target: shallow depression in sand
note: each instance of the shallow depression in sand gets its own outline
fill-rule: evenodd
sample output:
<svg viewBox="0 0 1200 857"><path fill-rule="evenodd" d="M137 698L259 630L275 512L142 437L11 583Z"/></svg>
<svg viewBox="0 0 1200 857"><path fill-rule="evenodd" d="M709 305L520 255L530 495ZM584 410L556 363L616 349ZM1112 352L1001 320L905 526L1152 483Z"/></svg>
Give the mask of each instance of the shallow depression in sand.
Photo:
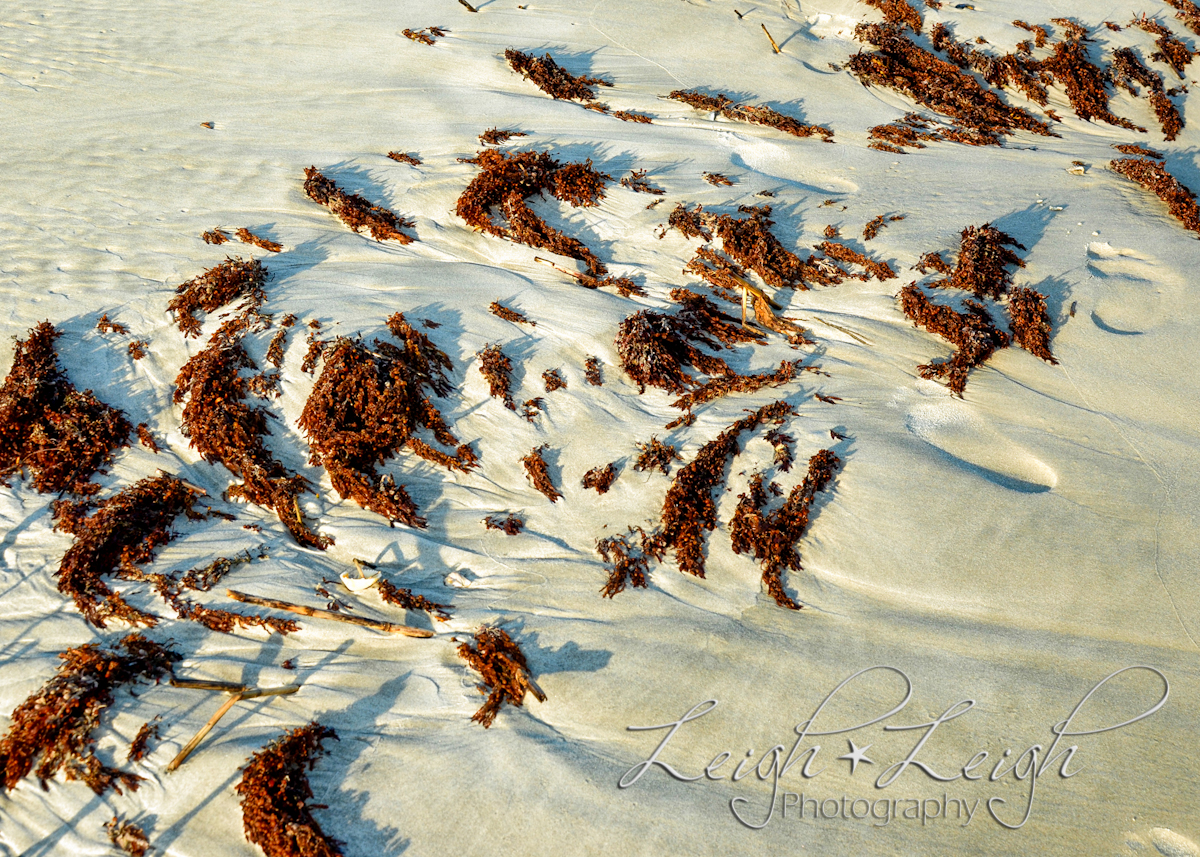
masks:
<svg viewBox="0 0 1200 857"><path fill-rule="evenodd" d="M1053 489L1058 481L1055 471L1027 450L1002 435L984 420L972 412L968 405L953 399L944 401L914 405L906 417L906 426L914 435L942 452L957 464L1003 487L1027 493L1038 493Z"/></svg>

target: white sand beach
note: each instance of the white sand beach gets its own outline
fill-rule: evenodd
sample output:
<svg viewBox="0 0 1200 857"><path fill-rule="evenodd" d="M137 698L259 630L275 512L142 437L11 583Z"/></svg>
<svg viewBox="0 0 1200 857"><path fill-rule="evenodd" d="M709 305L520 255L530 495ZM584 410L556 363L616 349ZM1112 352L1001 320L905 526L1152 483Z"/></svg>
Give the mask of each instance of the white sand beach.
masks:
<svg viewBox="0 0 1200 857"><path fill-rule="evenodd" d="M1076 21L1094 64L1129 46L1164 79L1185 126L1167 142L1146 98L1109 83L1110 109L1146 132L1080 118L1057 82L1043 107L1010 86L998 96L1052 126L1055 137L1019 131L990 147L935 140L901 153L870 149L869 129L914 113L949 121L896 89L863 85L845 63L862 49L854 25L884 16L853 0L482 0L474 12L453 0L204 4L13 0L0 7L0 375L9 373L16 339L49 320L66 377L154 433L162 452L132 442L96 480L101 501L161 469L208 492L200 505L237 518L177 519L146 572L183 571L265 547L197 601L247 613L224 588L321 608L335 597L363 616L435 631L417 639L300 615L291 635L250 628L224 634L176 618L146 583L107 579L130 603L163 619L141 633L182 653L175 676L300 690L238 703L176 772L165 768L223 701L222 693L143 683L121 689L95 732L99 759L145 778L135 792L94 794L83 782L27 776L0 798L0 852L13 855L116 854L103 825L116 815L141 826L156 855L262 854L244 835L236 785L249 755L314 718L338 732L310 771L315 818L346 855L724 854L903 855L1200 855L1200 538L1200 243L1154 194L1108 168L1120 143L1155 149L1180 183L1200 192L1198 62L1180 79L1130 18L1146 13L1193 50L1200 41L1162 0L1123 5L1066 0L913 4L925 21L918 46L943 22L961 43L1001 56L1032 35L1011 21L1046 26L1052 47ZM814 342L793 348L781 334L714 353L740 374L774 371L786 359L814 367L785 384L697 405L693 424L668 429L677 395L632 381L614 345L620 323L637 311L677 312L671 289L703 293L740 321L740 311L683 269L705 243L666 225L679 202L718 216L769 203L775 237L804 260L835 226L839 242L894 269L897 277L778 289L747 273ZM412 495L428 527L397 525L337 494L297 424L319 374L302 371L307 335L384 341L397 311L451 358L451 392L433 401L479 467L456 473L403 451L379 467ZM270 453L315 486L298 500L307 524L334 543L324 551L299 546L271 509L221 498L238 479L189 445L175 378L235 307L200 315L202 336L185 339L167 308L179 285L232 256L262 261L273 330L247 334L243 344L259 367L281 317L294 313L276 397L251 401L270 411ZM133 628L88 623L54 577L73 536L54 530L51 502L18 472L0 493L0 724L55 674L58 652L90 642L110 647ZM1055 365L1013 344L971 370L961 398L916 367L950 357L954 346L905 318L896 294L914 280L934 302L961 310L963 296L913 268L930 251L955 264L962 230L990 223L1020 243L1011 281L1046 296ZM535 257L581 273L581 261L477 231L455 212L489 128L524 132L492 149L542 151L611 176L599 205L581 208L534 195L529 206L646 294L587 288ZM715 499L719 525L705 536L706 577L682 574L672 554L649 564L648 585L601 597L608 573L595 545L634 526L654 531L674 476L736 419L779 399L790 403L795 466L780 471L763 427L743 434ZM823 448L841 460L796 547L803 568L781 579L802 610L784 609L766 592L759 561L731 549L730 520L756 471L789 492ZM503 706L488 730L470 719L485 697L456 647L484 624L502 627L520 646L547 701ZM415 223L408 245L352 231L303 191L306 167ZM609 80L597 100L652 119L630 123L542 92L505 63L505 49L552 57L566 72ZM832 142L729 119L665 97L694 88L832 130ZM341 586L357 558L412 592L453 606L445 623ZM490 395L476 354L493 342L513 361L515 412ZM543 444L557 503L531 486L519 459ZM633 467L651 437L678 448L670 476ZM215 228L247 228L283 250L200 240ZM157 716L160 734L140 763L124 761L131 738ZM581 486L584 473L613 461L620 475L606 494ZM484 528L487 515L522 517L519 535ZM663 195L636 193L618 182L636 169ZM488 312L494 300L537 323L515 324ZM401 33L434 26L446 31L429 46ZM567 387L546 393L541 373L557 368ZM603 386L585 380L587 357L599 357ZM544 411L524 420L520 404L538 396ZM891 219L868 241L862 229L879 214ZM985 300L1002 330L1004 300ZM102 314L129 333L97 331ZM857 746L871 763L839 759Z"/></svg>

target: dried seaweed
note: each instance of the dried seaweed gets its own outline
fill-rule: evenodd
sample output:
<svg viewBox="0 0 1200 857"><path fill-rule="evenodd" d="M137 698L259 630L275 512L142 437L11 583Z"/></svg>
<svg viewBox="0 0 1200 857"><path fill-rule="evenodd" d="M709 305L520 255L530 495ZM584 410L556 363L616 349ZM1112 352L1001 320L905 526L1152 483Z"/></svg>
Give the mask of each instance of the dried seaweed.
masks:
<svg viewBox="0 0 1200 857"><path fill-rule="evenodd" d="M1165 140L1174 141L1183 127L1183 119L1176 106L1165 93L1156 91L1151 93L1149 100L1161 127Z"/></svg>
<svg viewBox="0 0 1200 857"><path fill-rule="evenodd" d="M1041 26L1031 25L1021 20L1013 20L1012 26L1025 30L1034 34L1035 38L1035 45L1039 48L1044 47L1049 36L1047 29Z"/></svg>
<svg viewBox="0 0 1200 857"><path fill-rule="evenodd" d="M779 386L793 380L801 369L800 360L790 361L784 360L776 371L750 375L734 374L727 375L697 386L673 402L672 406L689 412L698 405L706 403L734 392L748 393L755 392L768 386Z"/></svg>
<svg viewBox="0 0 1200 857"><path fill-rule="evenodd" d="M1183 22L1188 29L1200 36L1200 7L1190 0L1163 0L1170 6L1178 10L1175 17Z"/></svg>
<svg viewBox="0 0 1200 857"><path fill-rule="evenodd" d="M146 448L157 454L161 449L149 428L148 423L139 423L136 428L136 432L140 443Z"/></svg>
<svg viewBox="0 0 1200 857"><path fill-rule="evenodd" d="M1112 144L1111 147L1125 154L1162 160L1166 157L1162 153L1136 144Z"/></svg>
<svg viewBox="0 0 1200 857"><path fill-rule="evenodd" d="M242 242L256 246L264 250L275 253L282 251L283 246L276 242L265 239L253 233L249 230L245 228L239 228L235 234Z"/></svg>
<svg viewBox="0 0 1200 857"><path fill-rule="evenodd" d="M831 285L840 281L839 273L811 259L803 260L783 246L770 230L774 222L770 216L772 210L770 206L762 205L742 208L747 217L737 218L730 215L721 215L711 219L713 228L722 243L721 250L743 267L754 271L769 285L776 288L787 287L806 290L811 285Z"/></svg>
<svg viewBox="0 0 1200 857"><path fill-rule="evenodd" d="M94 503L87 501L56 501L53 507L56 529L75 535L75 541L63 556L57 573L58 591L71 597L87 621L102 629L113 618L132 624L156 625L157 618L131 606L105 583L103 578L118 571L137 577L141 573L136 567L151 561L158 547L171 541L174 536L169 527L180 513L199 517L191 511L194 500L193 490L176 478L163 474L145 478L110 498Z"/></svg>
<svg viewBox="0 0 1200 857"><path fill-rule="evenodd" d="M1151 59L1162 62L1170 66L1180 79L1185 79L1185 68L1193 59L1193 52L1167 28L1157 21L1143 16L1133 20L1130 25L1138 28L1157 37L1156 44L1159 50L1151 55Z"/></svg>
<svg viewBox="0 0 1200 857"><path fill-rule="evenodd" d="M105 824L105 828L113 845L133 857L143 857L150 849L149 841L141 827L131 822L121 820L118 816L114 816L111 821Z"/></svg>
<svg viewBox="0 0 1200 857"><path fill-rule="evenodd" d="M612 111L611 115L622 121L632 122L642 124L652 124L652 117L632 111L620 110Z"/></svg>
<svg viewBox="0 0 1200 857"><path fill-rule="evenodd" d="M314 167L305 168L304 189L309 198L326 207L357 234L364 226L378 243L386 239L395 240L402 244L410 243L415 239L399 230L414 227L415 223L399 216L386 208L374 205L359 195L345 193L332 181L324 176Z"/></svg>
<svg viewBox="0 0 1200 857"><path fill-rule="evenodd" d="M1012 290L1009 301L1010 324L1014 341L1023 349L1052 364L1058 364L1050 351L1049 340L1052 327L1044 296L1032 289L1023 287Z"/></svg>
<svg viewBox="0 0 1200 857"><path fill-rule="evenodd" d="M802 567L795 546L808 527L812 502L816 493L825 490L841 461L831 450L821 450L810 459L807 472L801 484L792 489L783 505L773 512L766 512L769 491L763 488L763 475L755 474L751 479L749 492L742 494L730 525L732 548L735 553L752 553L762 566L762 579L769 593L780 606L798 611L802 607L785 592L781 578L784 570L799 571Z"/></svg>
<svg viewBox="0 0 1200 857"><path fill-rule="evenodd" d="M629 176L625 177L620 180L620 185L634 191L656 195L661 195L665 193L663 189L652 186L645 179L647 172L646 170L632 170Z"/></svg>
<svg viewBox="0 0 1200 857"><path fill-rule="evenodd" d="M68 780L83 780L99 795L112 786L120 794L122 786L135 790L141 777L103 765L95 755L93 733L104 713L114 702L114 690L139 680L156 681L168 674L181 655L137 634L129 634L109 650L89 643L58 654L62 661L53 677L12 712L10 726L0 742L0 768L4 773L4 790L11 791L31 770L45 789L45 783L63 769Z"/></svg>
<svg viewBox="0 0 1200 857"><path fill-rule="evenodd" d="M535 448L527 455L519 459L525 469L527 476L534 487L553 503L563 496L555 487L549 473L547 464L543 457L542 452L549 447L544 444Z"/></svg>
<svg viewBox="0 0 1200 857"><path fill-rule="evenodd" d="M390 159L399 163L403 163L414 166L418 166L422 164L421 159L408 153L393 151L389 151L386 156Z"/></svg>
<svg viewBox="0 0 1200 857"><path fill-rule="evenodd" d="M181 620L193 622L218 633L233 634L236 629L260 627L283 636L301 629L299 624L293 620L267 616L242 614L222 609L208 608L183 595L183 587L206 590L209 586L188 586L186 577L182 580L163 574L153 574L144 576L153 586L158 594Z"/></svg>
<svg viewBox="0 0 1200 857"><path fill-rule="evenodd" d="M944 133L943 138L976 145L999 144L1000 137L1022 130L1052 137L1050 127L1023 109L1005 104L994 91L985 88L974 78L916 45L901 32L899 27L889 24L858 24L855 29L855 38L876 47L878 51L856 54L848 59L847 66L865 85L883 86L902 92L922 105L952 118L960 130L969 132L960 137Z"/></svg>
<svg viewBox="0 0 1200 857"><path fill-rule="evenodd" d="M670 465L672 461L682 460L674 446L663 443L653 436L648 444L636 444L640 452L634 466L635 470L643 472L656 469L666 476L670 476Z"/></svg>
<svg viewBox="0 0 1200 857"><path fill-rule="evenodd" d="M598 466L587 471L582 480L582 487L595 489L599 495L607 492L618 475L613 462L602 466Z"/></svg>
<svg viewBox="0 0 1200 857"><path fill-rule="evenodd" d="M241 797L244 830L247 840L259 846L268 857L340 857L339 844L324 834L306 802L314 796L306 773L322 750L322 742L328 738L338 739L333 729L315 722L289 731L250 758L235 789Z"/></svg>
<svg viewBox="0 0 1200 857"><path fill-rule="evenodd" d="M1153 192L1168 205L1170 214L1182 223L1185 228L1200 233L1200 210L1195 201L1195 194L1167 171L1163 165L1147 158L1130 158L1111 161L1109 166L1113 170Z"/></svg>
<svg viewBox="0 0 1200 857"><path fill-rule="evenodd" d="M478 136L481 144L497 145L505 142L514 137L522 137L529 136L524 132L509 130L501 130L494 126Z"/></svg>
<svg viewBox="0 0 1200 857"><path fill-rule="evenodd" d="M494 315L502 319L513 323L524 324L528 324L531 326L536 326L536 322L530 320L525 316L519 312L504 306L497 301L493 301L489 307L489 311Z"/></svg>
<svg viewBox="0 0 1200 857"><path fill-rule="evenodd" d="M733 186L733 181L723 174L708 172L704 172L703 175L704 179L710 184L716 186Z"/></svg>
<svg viewBox="0 0 1200 857"><path fill-rule="evenodd" d="M594 87L599 86L611 87L611 83L599 78L572 75L557 65L549 53L540 58L508 48L505 52L505 58L511 69L532 82L542 91L556 99L592 102L596 97Z"/></svg>
<svg viewBox="0 0 1200 857"><path fill-rule="evenodd" d="M637 588L644 588L648 586L647 576L649 559L642 549L647 537L641 529L631 527L628 534L611 536L597 541L597 551L602 559L609 567L609 576L604 587L600 591L603 597L611 598L625 590L627 585ZM640 534L639 544L635 544L631 539L634 533Z"/></svg>
<svg viewBox="0 0 1200 857"><path fill-rule="evenodd" d="M549 393L561 389L567 388L567 382L562 376L558 369L551 369L543 372L542 377L545 387L545 392Z"/></svg>
<svg viewBox="0 0 1200 857"><path fill-rule="evenodd" d="M675 208L668 217L668 226L677 229L687 238L701 238L706 241L711 240L712 235L707 226L706 220L708 219L703 212L703 206L698 204L694 210L690 210L681 201Z"/></svg>
<svg viewBox="0 0 1200 857"><path fill-rule="evenodd" d="M540 397L535 397L524 402L522 406L522 410L521 414L526 421L531 423L535 422L537 417L544 411L545 407L544 399Z"/></svg>
<svg viewBox="0 0 1200 857"><path fill-rule="evenodd" d="M282 367L286 345L286 339L288 331L297 321L297 315L287 313L280 323L280 329L272 336L265 357L266 361L277 368Z"/></svg>
<svg viewBox="0 0 1200 857"><path fill-rule="evenodd" d="M896 278L897 274L886 262L875 261L864 255L844 245L826 241L818 245L816 249L825 256L841 262L859 265L867 271L868 275L873 276L880 281Z"/></svg>
<svg viewBox="0 0 1200 857"><path fill-rule="evenodd" d="M952 275L953 269L940 254L935 251L931 251L922 256L913 268L925 275L931 269L937 272L948 275Z"/></svg>
<svg viewBox="0 0 1200 857"><path fill-rule="evenodd" d="M680 571L704 578L704 532L713 530L717 522L713 490L724 483L726 463L740 452L739 438L742 433L753 430L766 422L781 423L795 412L790 405L782 400L760 408L732 424L716 438L703 445L693 460L678 471L664 501L660 528L644 544L645 552L661 561L668 550L673 550Z"/></svg>
<svg viewBox="0 0 1200 857"><path fill-rule="evenodd" d="M89 480L113 460L114 451L127 445L132 427L122 412L98 400L90 390L79 392L68 379L58 363L54 342L62 334L47 322L40 322L25 340L17 340L12 365L0 389L0 484L8 484L7 479L15 473L30 472L34 488L40 492L70 492L85 496L96 493L100 488Z"/></svg>
<svg viewBox="0 0 1200 857"><path fill-rule="evenodd" d="M688 292L692 299L675 316L644 309L626 318L619 326L615 344L622 367L643 392L647 385L658 387L673 393L683 393L693 385L694 379L681 368L687 364L708 375L728 375L734 372L723 360L700 351L693 343L701 344L716 351L722 349L721 338L736 336L739 341L750 337L704 297Z"/></svg>
<svg viewBox="0 0 1200 857"><path fill-rule="evenodd" d="M1087 121L1098 119L1119 127L1144 132L1145 129L1112 113L1108 108L1109 95L1107 89L1108 81L1103 71L1088 60L1088 53L1082 39L1068 39L1055 43L1051 56L1041 61L1040 67L1051 74L1064 88L1074 111L1078 117Z"/></svg>
<svg viewBox="0 0 1200 857"><path fill-rule="evenodd" d="M497 344L488 344L475 355L480 361L479 370L489 384L489 394L493 397L503 399L505 406L511 410L516 410L516 405L511 394L512 374L512 363Z"/></svg>
<svg viewBox="0 0 1200 857"><path fill-rule="evenodd" d="M221 228L217 227L210 231L203 232L201 235L202 239L206 244L215 245L222 245L230 240L228 233Z"/></svg>
<svg viewBox="0 0 1200 857"><path fill-rule="evenodd" d="M484 704L472 717L472 721L480 723L485 729L491 726L504 701L518 707L523 705L525 694L531 692L540 703L546 701L546 696L531 680L529 668L525 657L518 646L505 631L499 628L484 626L474 634L475 647L466 642L460 643L457 650L459 654L470 666L481 674L484 686L480 688L481 693L487 693L488 697Z"/></svg>
<svg viewBox="0 0 1200 857"><path fill-rule="evenodd" d="M409 29L404 29L401 34L411 40L429 46L436 44L436 39L445 36L446 30L436 26L431 26L416 31Z"/></svg>
<svg viewBox="0 0 1200 857"><path fill-rule="evenodd" d="M213 312L240 297L245 299L237 309L245 312L255 310L265 302L266 298L264 287L268 271L258 260L244 261L236 257L226 260L176 288L176 295L168 304L168 310L175 314L177 326L185 336L196 337L200 335L201 323L195 316L196 311Z"/></svg>
<svg viewBox="0 0 1200 857"><path fill-rule="evenodd" d="M111 321L105 312L97 322L96 329L104 334L113 333L121 335L125 335L129 333L129 328L123 324Z"/></svg>
<svg viewBox="0 0 1200 857"><path fill-rule="evenodd" d="M605 183L612 178L593 169L591 162L562 164L547 153L530 150L512 152L484 149L474 158L463 160L480 168L480 172L458 198L456 213L471 226L489 234L585 262L590 274L598 277L607 273L607 268L582 242L561 233L546 224L525 202L530 197L547 192L572 206L585 207L597 205L604 196ZM491 209L499 207L508 226L502 226L494 222Z"/></svg>
<svg viewBox="0 0 1200 857"><path fill-rule="evenodd" d="M423 596L415 595L410 589L398 587L386 580L380 578L376 587L383 601L406 610L418 610L428 613L438 621L445 622L449 620L451 605L434 602Z"/></svg>
<svg viewBox="0 0 1200 857"><path fill-rule="evenodd" d="M395 313L386 321L390 332L404 347L375 339L373 349L358 340L338 338L324 357L323 369L297 423L310 442L310 462L325 467L338 494L393 521L424 529L426 523L404 488L387 476L380 478L375 468L404 448L445 468L466 472L476 466L476 457L469 445L459 444L429 396L445 396L453 389L445 373L453 369L450 359L424 335L408 324L401 313ZM455 447L454 456L438 451L417 437L418 430L425 429L443 446Z"/></svg>
<svg viewBox="0 0 1200 857"><path fill-rule="evenodd" d="M489 515L484 520L484 524L487 529L503 531L507 535L511 536L519 534L524 529L524 520L512 512L502 518L498 515Z"/></svg>
<svg viewBox="0 0 1200 857"><path fill-rule="evenodd" d="M301 363L301 371L311 375L315 373L317 365L330 341L319 339L317 335L317 329L312 329L306 336L307 349Z"/></svg>
<svg viewBox="0 0 1200 857"><path fill-rule="evenodd" d="M925 379L946 378L949 389L958 396L962 396L970 370L984 363L995 351L1008 345L1010 337L995 326L986 308L982 304L969 299L965 301L967 312L961 314L949 307L934 305L913 283L900 291L901 308L906 316L930 332L942 336L957 349L948 361L918 366L918 373Z"/></svg>
<svg viewBox="0 0 1200 857"><path fill-rule="evenodd" d="M960 250L956 266L948 281L931 284L935 286L948 286L972 292L976 298L988 297L998 299L1009 290L1013 277L1007 266L1025 267L1025 263L1007 247L1025 248L1011 236L988 223L978 228L971 226L965 227L960 234Z"/></svg>
<svg viewBox="0 0 1200 857"><path fill-rule="evenodd" d="M1157 71L1147 68L1131 48L1123 47L1114 50L1111 66L1108 72L1112 82L1134 96L1139 95L1133 84L1139 83L1153 91L1162 91L1164 87L1162 77Z"/></svg>
<svg viewBox="0 0 1200 857"><path fill-rule="evenodd" d="M594 356L589 356L585 361L585 379L591 386L603 386L603 377L601 371L601 364L599 358Z"/></svg>
<svg viewBox="0 0 1200 857"><path fill-rule="evenodd" d="M776 428L765 433L764 439L773 446L775 451L773 461L774 465L782 472L789 472L794 461L794 453L793 448L796 438Z"/></svg>
<svg viewBox="0 0 1200 857"><path fill-rule="evenodd" d="M675 90L670 93L669 98L685 103L697 110L718 113L730 120L772 127L790 135L803 138L816 135L821 137L827 142L832 142L833 132L829 129L822 126L805 124L765 106L753 106L737 105L722 93L714 97L706 95L696 90Z"/></svg>
<svg viewBox="0 0 1200 857"><path fill-rule="evenodd" d="M907 26L915 33L922 32L923 22L920 13L905 0L862 0L867 5L877 9L883 13L885 21L900 27Z"/></svg>

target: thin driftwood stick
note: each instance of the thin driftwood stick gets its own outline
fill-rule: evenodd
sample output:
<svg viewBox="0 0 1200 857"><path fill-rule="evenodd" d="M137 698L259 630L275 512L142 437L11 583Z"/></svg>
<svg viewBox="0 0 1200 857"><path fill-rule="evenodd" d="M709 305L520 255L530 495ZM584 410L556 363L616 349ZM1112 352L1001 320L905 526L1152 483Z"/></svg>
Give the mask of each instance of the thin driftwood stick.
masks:
<svg viewBox="0 0 1200 857"><path fill-rule="evenodd" d="M274 599L251 595L233 590L227 589L226 594L235 600L260 606L268 607L308 616L333 620L362 626L389 633L399 633L408 637L427 638L435 636L433 631L404 625L348 615L328 610L300 605Z"/></svg>
<svg viewBox="0 0 1200 857"><path fill-rule="evenodd" d="M269 689L245 689L233 694L229 698L187 744L165 769L169 773L178 769L218 722L237 702L262 696L285 695L294 693L299 690L299 685L290 685L285 687Z"/></svg>
<svg viewBox="0 0 1200 857"><path fill-rule="evenodd" d="M775 53L778 54L782 52L779 47L765 26L765 24L762 24L762 29L769 39Z"/></svg>
<svg viewBox="0 0 1200 857"><path fill-rule="evenodd" d="M465 0L457 0L463 6L470 12L475 13L479 11Z"/></svg>
<svg viewBox="0 0 1200 857"><path fill-rule="evenodd" d="M225 692L238 693L247 690L245 685L237 683L208 680L171 678L170 683L172 687L203 690L221 691Z"/></svg>

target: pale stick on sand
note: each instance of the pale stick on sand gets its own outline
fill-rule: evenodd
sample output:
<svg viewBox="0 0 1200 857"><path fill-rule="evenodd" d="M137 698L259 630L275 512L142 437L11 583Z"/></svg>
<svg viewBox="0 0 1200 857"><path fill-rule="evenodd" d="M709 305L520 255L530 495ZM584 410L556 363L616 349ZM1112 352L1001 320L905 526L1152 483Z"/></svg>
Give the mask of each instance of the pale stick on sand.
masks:
<svg viewBox="0 0 1200 857"><path fill-rule="evenodd" d="M408 637L427 638L435 636L433 631L404 625L348 615L328 610L300 605L274 599L251 595L233 590L226 589L227 596L241 602L278 609L302 615L333 620L362 626L389 633L399 633Z"/></svg>
<svg viewBox="0 0 1200 857"><path fill-rule="evenodd" d="M218 722L237 702L264 696L287 695L298 692L299 684L279 688L242 690L233 694L229 698L187 744L165 769L169 773L178 769Z"/></svg>
<svg viewBox="0 0 1200 857"><path fill-rule="evenodd" d="M767 36L772 46L774 53L778 54L782 52L779 47L765 26L765 24L761 25L764 32Z"/></svg>
<svg viewBox="0 0 1200 857"><path fill-rule="evenodd" d="M246 686L238 683L209 680L189 679L171 678L170 683L171 687L190 689L219 691L237 693L247 690Z"/></svg>

